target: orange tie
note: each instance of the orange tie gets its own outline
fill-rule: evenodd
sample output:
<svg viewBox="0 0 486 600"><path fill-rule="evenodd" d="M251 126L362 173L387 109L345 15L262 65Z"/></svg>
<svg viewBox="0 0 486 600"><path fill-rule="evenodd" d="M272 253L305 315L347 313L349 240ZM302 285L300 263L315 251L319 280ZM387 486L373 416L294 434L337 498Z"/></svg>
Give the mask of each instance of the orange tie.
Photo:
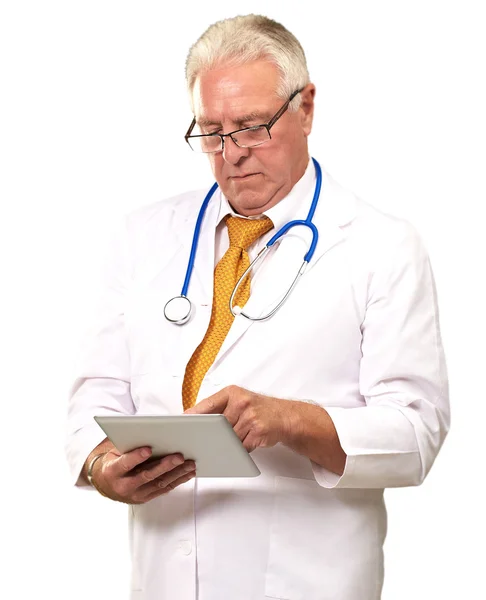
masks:
<svg viewBox="0 0 486 600"><path fill-rule="evenodd" d="M273 227L272 221L267 217L256 220L251 220L229 216L225 219L228 230L230 246L215 268L214 275L214 289L212 311L209 325L205 336L193 354L186 367L182 390L183 407L185 411L194 405L203 379L216 357L233 322L234 318L229 308L230 297L238 280L250 264L247 248ZM250 279L248 275L240 286L235 297L235 305L243 307L249 299L250 293Z"/></svg>

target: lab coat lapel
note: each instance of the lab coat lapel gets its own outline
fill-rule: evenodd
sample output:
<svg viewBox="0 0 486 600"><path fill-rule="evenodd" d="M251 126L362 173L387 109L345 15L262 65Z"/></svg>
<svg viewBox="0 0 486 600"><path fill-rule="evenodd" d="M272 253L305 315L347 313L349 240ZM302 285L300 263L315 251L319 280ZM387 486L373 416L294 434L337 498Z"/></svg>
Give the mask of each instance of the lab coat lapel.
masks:
<svg viewBox="0 0 486 600"><path fill-rule="evenodd" d="M278 247L265 259L261 269L252 279L252 286L250 298L243 309L245 313L257 317L265 314L275 306L289 287L303 262L303 258L309 246L312 237L308 227L297 226L292 229L282 238ZM320 197L313 221L319 232L318 245L303 277L309 276L310 271L324 255L345 239L344 227L353 220L356 212L356 198L350 193L343 190L324 172ZM226 353L237 343L250 327L258 324L238 314L234 321L210 370L216 368ZM301 208L306 213L296 215L295 219L305 219L309 206Z"/></svg>
<svg viewBox="0 0 486 600"><path fill-rule="evenodd" d="M346 226L353 221L356 215L356 197L350 192L337 185L334 181L327 173L323 171L323 176L321 194L320 199L314 217L313 221L317 228L319 236L317 246L314 254L307 268L306 273L309 273L317 264L322 257L337 245L346 239ZM305 228L299 228L301 233Z"/></svg>
<svg viewBox="0 0 486 600"><path fill-rule="evenodd" d="M218 189L208 205L202 225L198 243L194 266L187 294L193 306L193 310L190 321L182 327L181 338L181 344L178 356L176 371L183 372L192 354L203 338L207 330L210 319L213 295L213 291L215 252L215 233L220 207L221 197ZM183 223L177 234L185 248L185 266L189 258L193 236L199 211L198 210L186 215ZM201 196L201 203L205 197Z"/></svg>

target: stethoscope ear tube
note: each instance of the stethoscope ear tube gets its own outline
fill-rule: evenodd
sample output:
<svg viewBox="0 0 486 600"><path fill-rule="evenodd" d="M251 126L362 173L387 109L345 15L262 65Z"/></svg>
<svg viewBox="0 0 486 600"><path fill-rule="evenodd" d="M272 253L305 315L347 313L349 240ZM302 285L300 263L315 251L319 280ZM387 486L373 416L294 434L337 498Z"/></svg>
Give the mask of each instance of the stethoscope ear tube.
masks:
<svg viewBox="0 0 486 600"><path fill-rule="evenodd" d="M318 231L316 226L310 221L309 222L309 217L305 220L297 220L291 221L286 224L266 243L269 248L292 228L296 226L303 226L307 227L311 230L312 234L312 241L308 251L307 252L304 257L304 261L310 262L316 248L318 240Z"/></svg>
<svg viewBox="0 0 486 600"><path fill-rule="evenodd" d="M237 306L233 308L234 299L236 295L238 290L245 278L259 261L263 259L269 250L271 246L267 244L257 255L250 264L248 268L244 272L236 284L230 298L229 305L230 310L233 316L235 317L241 314L241 315L246 316L243 312L241 308Z"/></svg>
<svg viewBox="0 0 486 600"><path fill-rule="evenodd" d="M304 260L291 285L283 297L275 307L268 314L258 317L253 317L244 312L240 307L233 307L233 301L239 287L246 276L251 270L257 261L261 260L265 256L266 252L269 248L269 246L265 246L265 247L252 262L240 278L231 296L229 304L229 309L234 317L240 315L252 321L262 321L270 319L280 308L285 303L302 275L304 274L308 264L308 261Z"/></svg>

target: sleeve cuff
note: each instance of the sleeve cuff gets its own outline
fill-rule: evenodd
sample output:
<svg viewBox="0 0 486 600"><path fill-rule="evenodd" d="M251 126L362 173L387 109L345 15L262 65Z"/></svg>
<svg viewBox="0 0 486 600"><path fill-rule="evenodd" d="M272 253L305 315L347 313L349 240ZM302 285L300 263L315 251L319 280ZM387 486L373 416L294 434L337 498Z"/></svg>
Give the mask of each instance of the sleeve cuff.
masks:
<svg viewBox="0 0 486 600"><path fill-rule="evenodd" d="M326 409L333 422L342 448L347 456L344 473L340 476L311 461L315 481L324 488L360 488L364 489L411 486L420 484L423 476L422 462L413 425L407 417L397 408L373 406L349 409L334 407Z"/></svg>
<svg viewBox="0 0 486 600"><path fill-rule="evenodd" d="M311 461L312 470L317 483L322 487L330 489L338 487L347 487L346 485L347 481L352 481L352 476L356 457L347 455L344 470L342 475L339 475L319 465L313 461Z"/></svg>
<svg viewBox="0 0 486 600"><path fill-rule="evenodd" d="M93 489L80 475L87 458L94 448L100 444L106 438L105 434L97 424L93 422L93 425L88 425L79 430L70 438L66 448L66 452L72 478L72 484L85 489Z"/></svg>

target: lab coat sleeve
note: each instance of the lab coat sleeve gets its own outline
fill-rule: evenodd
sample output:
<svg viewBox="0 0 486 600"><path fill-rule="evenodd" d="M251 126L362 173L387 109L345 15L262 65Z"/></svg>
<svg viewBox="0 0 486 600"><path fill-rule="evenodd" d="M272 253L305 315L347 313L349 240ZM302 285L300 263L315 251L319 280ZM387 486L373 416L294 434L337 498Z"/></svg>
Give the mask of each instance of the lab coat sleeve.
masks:
<svg viewBox="0 0 486 600"><path fill-rule="evenodd" d="M93 418L96 415L127 415L134 414L135 410L130 392L130 360L124 322L124 309L126 293L131 275L129 240L126 217L122 225L116 229L102 274L102 291L93 326L87 331L79 355L79 364L76 369L76 378L70 391L69 398L66 438L66 455L74 484L82 486L86 484L79 476L87 456L106 436Z"/></svg>
<svg viewBox="0 0 486 600"><path fill-rule="evenodd" d="M340 478L312 462L316 481L324 487L361 488L381 488L419 485L424 480L432 465L448 431L450 417L446 366L440 331L436 289L428 255L418 234L410 224L404 223L389 252L384 252L382 266L376 269L370 278L365 316L362 325L362 357L360 367L360 392L366 403L364 407L350 408L331 407L326 408L334 424L343 449L347 455L345 470Z"/></svg>

